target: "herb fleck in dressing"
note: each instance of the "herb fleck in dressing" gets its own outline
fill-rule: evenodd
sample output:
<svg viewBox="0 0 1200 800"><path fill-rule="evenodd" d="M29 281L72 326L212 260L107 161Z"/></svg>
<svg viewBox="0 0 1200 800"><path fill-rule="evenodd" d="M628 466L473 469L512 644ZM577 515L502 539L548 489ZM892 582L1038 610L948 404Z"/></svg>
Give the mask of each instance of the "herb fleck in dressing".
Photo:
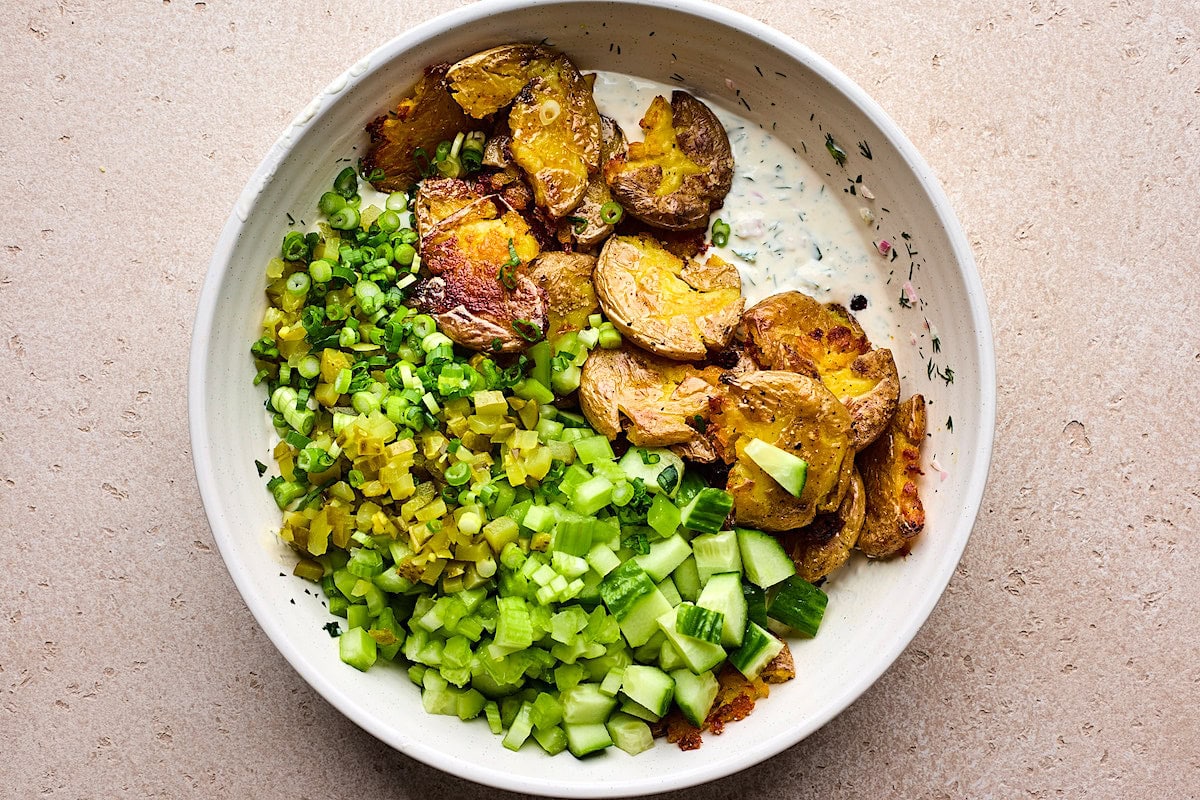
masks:
<svg viewBox="0 0 1200 800"><path fill-rule="evenodd" d="M712 216L728 222L732 229L727 246L713 248L722 258L738 266L748 307L777 292L796 289L825 302L834 301L848 306L856 295L866 298L866 310L856 316L873 343L885 348L893 338L893 321L888 313L890 289L886 285L886 273L871 263L878 258L869 238L873 230L863 222L858 205L849 208L841 199L842 192L828 190L825 177L787 144L769 131L703 97L726 128L735 161L733 184L722 209ZM655 95L669 96L674 87L617 73L598 71L593 93L600 111L616 120L631 140L642 138L638 122Z"/></svg>

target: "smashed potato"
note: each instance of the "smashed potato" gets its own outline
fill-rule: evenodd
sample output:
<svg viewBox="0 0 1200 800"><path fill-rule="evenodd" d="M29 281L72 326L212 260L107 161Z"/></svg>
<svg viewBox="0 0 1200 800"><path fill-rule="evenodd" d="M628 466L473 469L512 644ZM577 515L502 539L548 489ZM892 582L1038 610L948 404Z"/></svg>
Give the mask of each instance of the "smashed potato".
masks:
<svg viewBox="0 0 1200 800"><path fill-rule="evenodd" d="M849 408L853 422L852 444L859 451L876 439L894 413L899 394L899 378L890 349L874 349L863 331L849 311L837 304L822 305L812 298L792 290L769 297L747 310L738 329L738 335L754 359L766 368L792 371L818 378Z"/></svg>
<svg viewBox="0 0 1200 800"><path fill-rule="evenodd" d="M858 467L862 474L865 497L865 520L856 546L869 557L885 557L907 551L924 526L925 514L919 495L917 483L922 471L920 467L920 449L926 433L926 409L924 396L917 394L900 404L894 416L879 439L858 456Z"/></svg>
<svg viewBox="0 0 1200 800"><path fill-rule="evenodd" d="M591 248L601 244L614 230L613 226L604 222L601 216L601 209L607 203L612 201L611 191L601 175L597 173L591 176L580 203L560 224L563 235L559 237L565 242L570 241L580 248ZM602 142L600 160L601 165L618 153L624 152L626 145L624 133L614 120L601 114L601 126Z"/></svg>
<svg viewBox="0 0 1200 800"><path fill-rule="evenodd" d="M457 62L448 69L449 87L454 100L467 114L477 119L490 115L511 103L529 81L546 71L555 56L554 52L538 45L526 44L508 44L477 53Z"/></svg>
<svg viewBox="0 0 1200 800"><path fill-rule="evenodd" d="M739 525L771 531L786 531L809 525L824 506L841 503L846 462L854 457L850 441L851 418L847 409L817 380L794 372L760 371L725 378L725 391L713 398L707 431L723 461L732 464L725 487L734 497L734 516ZM755 437L798 456L808 463L806 483L800 497L793 496L744 454L745 445Z"/></svg>
<svg viewBox="0 0 1200 800"><path fill-rule="evenodd" d="M639 446L665 446L685 444L702 438L696 426L707 414L720 374L715 368L701 370L654 356L631 347L615 350L596 349L591 352L583 366L579 396L581 410L596 431L612 440L624 429L630 442Z"/></svg>
<svg viewBox="0 0 1200 800"><path fill-rule="evenodd" d="M781 542L792 558L796 566L798 575L806 581L813 582L830 574L845 564L858 540L864 522L866 506L866 495L862 479L858 471L854 469L850 485L836 513L818 515L810 525L798 531L788 533L781 537Z"/></svg>
<svg viewBox="0 0 1200 800"><path fill-rule="evenodd" d="M655 238L643 236L612 236L605 244L600 254L595 273L596 289L606 315L620 331L638 345L657 354L680 360L699 360L705 358L709 349L721 349L729 340L744 305L739 274L735 267L712 255L706 262L680 258L669 252Z"/></svg>
<svg viewBox="0 0 1200 800"><path fill-rule="evenodd" d="M453 138L457 133L470 127L470 120L451 96L446 76L448 68L444 63L428 67L410 96L399 103L395 111L375 119L366 127L370 144L363 162L364 175L380 169L385 177L372 182L375 189L385 192L405 190L420 177L420 166L413 154L420 148L432 155L440 141Z"/></svg>
<svg viewBox="0 0 1200 800"><path fill-rule="evenodd" d="M626 153L614 156L604 165L604 176L617 199L631 215L653 226L671 230L687 230L707 227L710 213L721 206L732 185L733 159L729 142L722 124L707 105L685 92L674 91L669 104L662 96L656 97L640 122L645 141L630 144Z"/></svg>
<svg viewBox="0 0 1200 800"><path fill-rule="evenodd" d="M578 253L548 252L539 256L530 266L530 275L546 294L548 305L548 323L547 338L553 340L559 333L572 330L577 331L587 327L588 316L598 310L599 306L592 280L592 276L596 260L593 256Z"/></svg>
<svg viewBox="0 0 1200 800"><path fill-rule="evenodd" d="M533 78L518 94L509 113L510 142L509 149L513 159L526 175L533 190L536 203L555 219L565 216L579 204L586 191L590 176L599 170L601 146L601 120L589 86L571 62L563 56L557 56L541 75Z"/></svg>
<svg viewBox="0 0 1200 800"><path fill-rule="evenodd" d="M523 349L548 328L548 311L545 293L530 277L528 265L541 250L525 219L492 196L481 196L461 180L423 181L415 201L423 263L432 275L418 284L413 299L420 309L434 316L441 330L456 343L483 352L511 352Z"/></svg>

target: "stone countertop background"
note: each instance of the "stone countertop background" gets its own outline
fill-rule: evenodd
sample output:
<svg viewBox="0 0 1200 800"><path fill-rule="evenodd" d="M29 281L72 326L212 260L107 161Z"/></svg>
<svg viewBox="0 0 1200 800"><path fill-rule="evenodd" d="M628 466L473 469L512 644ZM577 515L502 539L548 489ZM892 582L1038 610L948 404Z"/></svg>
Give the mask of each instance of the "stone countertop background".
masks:
<svg viewBox="0 0 1200 800"><path fill-rule="evenodd" d="M995 457L978 524L950 587L916 640L873 688L820 732L761 767L689 792L689 797L1195 797L1200 785L1200 558L1194 545L1200 499L1200 322L1200 120L1200 9L1194 0L952 3L929 0L791 3L750 0L728 4L812 46L868 90L909 135L943 181L978 258L997 337L999 400ZM206 525L190 461L185 384L190 327L211 247L244 182L285 124L345 65L402 29L460 4L452 1L363 3L146 0L7 0L0 25L0 88L9 108L0 121L0 381L0 786L0 797L283 797L458 798L480 790L393 752L343 718L304 684L260 632L231 583Z"/></svg>

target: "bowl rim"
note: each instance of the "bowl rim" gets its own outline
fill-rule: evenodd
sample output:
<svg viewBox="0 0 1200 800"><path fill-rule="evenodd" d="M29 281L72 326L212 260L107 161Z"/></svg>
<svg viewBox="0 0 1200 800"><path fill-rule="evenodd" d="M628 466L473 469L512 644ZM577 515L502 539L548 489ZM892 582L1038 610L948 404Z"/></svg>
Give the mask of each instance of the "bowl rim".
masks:
<svg viewBox="0 0 1200 800"><path fill-rule="evenodd" d="M205 388L208 377L208 347L223 286L228 279L230 261L247 219L249 206L302 135L293 139L286 134L298 122L313 122L326 114L331 106L315 107L325 90L286 128L253 172L222 229L206 272L193 325L188 377L188 415L194 470L210 528L229 572L247 606L276 649L315 691L362 729L397 750L439 770L500 789L544 795L584 797L631 796L687 788L744 770L798 743L844 711L886 671L911 642L943 595L960 561L978 513L991 464L996 410L996 373L993 334L982 285L969 243L938 179L901 129L862 88L812 49L753 17L701 0L486 0L450 11L405 30L378 47L328 85L350 89L397 56L446 31L493 16L531 7L604 3L608 5L661 8L736 29L781 50L817 74L881 130L925 190L948 239L968 294L968 318L974 329L980 396L980 422L971 446L978 456L968 481L954 538L950 540L933 583L939 590L926 592L872 665L834 697L824 710L786 732L744 749L735 760L698 761L694 769L672 775L588 785L519 776L474 764L425 744L357 705L300 652L274 619L264 597L255 592L248 568L235 557L231 527L220 514L222 503L213 476Z"/></svg>

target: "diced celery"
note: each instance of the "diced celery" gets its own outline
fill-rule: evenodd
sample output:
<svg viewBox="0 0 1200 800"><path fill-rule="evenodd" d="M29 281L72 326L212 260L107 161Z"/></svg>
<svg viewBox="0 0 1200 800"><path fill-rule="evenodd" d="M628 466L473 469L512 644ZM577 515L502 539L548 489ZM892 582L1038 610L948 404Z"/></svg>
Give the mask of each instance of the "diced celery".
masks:
<svg viewBox="0 0 1200 800"><path fill-rule="evenodd" d="M362 627L354 627L339 636L339 654L342 661L361 671L366 671L375 663L377 656L377 644Z"/></svg>
<svg viewBox="0 0 1200 800"><path fill-rule="evenodd" d="M584 464L591 465L600 461L611 461L615 457L608 438L600 435L595 435L577 440L573 443L579 461Z"/></svg>
<svg viewBox="0 0 1200 800"><path fill-rule="evenodd" d="M606 478L598 475L577 486L572 494L572 504L575 511L586 516L593 515L610 502L614 484Z"/></svg>

